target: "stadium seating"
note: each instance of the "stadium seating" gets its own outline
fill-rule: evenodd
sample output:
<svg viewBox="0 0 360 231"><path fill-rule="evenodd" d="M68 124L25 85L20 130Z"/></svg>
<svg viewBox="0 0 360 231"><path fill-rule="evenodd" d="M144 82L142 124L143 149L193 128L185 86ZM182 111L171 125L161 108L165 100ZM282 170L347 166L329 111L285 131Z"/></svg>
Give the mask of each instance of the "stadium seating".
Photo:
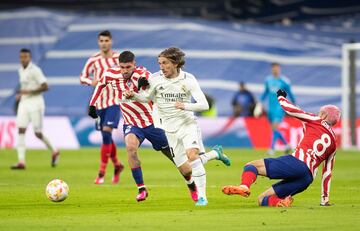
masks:
<svg viewBox="0 0 360 231"><path fill-rule="evenodd" d="M185 19L166 17L125 17L110 15L86 15L53 11L37 8L29 8L10 12L0 12L0 88L0 114L11 115L14 98L14 90L18 82L17 70L19 49L26 46L32 50L34 62L40 65L49 80L50 91L46 93L47 115L83 116L92 88L79 85L78 77L88 56L97 50L97 34L100 30L109 29L113 34L113 48L119 52L130 48L137 56L137 63L154 72L158 70L156 56L162 49L173 45L184 49L187 55L186 70L194 74L199 80L204 91L215 98L219 115L231 115L231 99L238 87L238 81L245 81L258 98L262 91L262 83L269 70L269 62L275 61L283 64L283 71L291 80L298 104L307 110L316 112L320 105L329 103L340 105L341 65L341 44L353 39L359 31L360 15L349 17L344 16L319 20L302 22L287 26L275 24L238 23L220 21L210 21L199 19Z"/></svg>

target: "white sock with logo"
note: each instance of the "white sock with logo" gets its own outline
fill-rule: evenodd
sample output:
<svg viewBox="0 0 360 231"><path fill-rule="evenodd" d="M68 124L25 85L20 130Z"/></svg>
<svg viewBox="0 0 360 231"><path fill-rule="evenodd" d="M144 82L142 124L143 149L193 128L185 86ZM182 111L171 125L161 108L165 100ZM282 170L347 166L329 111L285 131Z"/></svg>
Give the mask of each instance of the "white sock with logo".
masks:
<svg viewBox="0 0 360 231"><path fill-rule="evenodd" d="M204 165L209 161L214 159L218 159L218 153L214 150L212 150L206 153L199 154L199 156L201 160L201 161L203 164Z"/></svg>
<svg viewBox="0 0 360 231"><path fill-rule="evenodd" d="M199 158L191 162L190 163L190 164L192 168L192 176L197 187L198 193L198 197L206 199L206 172L204 167L202 163L200 158Z"/></svg>

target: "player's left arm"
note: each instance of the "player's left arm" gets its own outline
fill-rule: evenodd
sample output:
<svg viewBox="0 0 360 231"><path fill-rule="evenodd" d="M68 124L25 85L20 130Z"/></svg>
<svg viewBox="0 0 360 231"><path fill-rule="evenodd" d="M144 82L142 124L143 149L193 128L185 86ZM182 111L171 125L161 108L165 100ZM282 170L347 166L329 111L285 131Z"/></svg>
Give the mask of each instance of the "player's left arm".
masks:
<svg viewBox="0 0 360 231"><path fill-rule="evenodd" d="M295 98L291 88L291 84L289 80L286 79L285 82L284 89L287 93L288 96L291 101L291 102L295 104L296 102L295 103Z"/></svg>
<svg viewBox="0 0 360 231"><path fill-rule="evenodd" d="M304 122L311 122L316 121L320 119L321 118L311 113L306 112L304 111L300 108L296 106L288 100L286 99L287 95L287 92L281 89L277 91L278 101L283 110L290 116L291 116L303 121Z"/></svg>
<svg viewBox="0 0 360 231"><path fill-rule="evenodd" d="M321 196L321 201L320 205L323 206L328 206L330 205L329 201L330 189L330 185L331 181L332 173L333 168L335 159L335 152L332 154L325 160L322 171L322 182L321 187L322 185Z"/></svg>
<svg viewBox="0 0 360 231"><path fill-rule="evenodd" d="M191 111L198 112L205 111L209 109L209 105L207 100L198 83L194 78L188 85L191 94L195 101L195 103L190 103L176 102L175 106L176 108Z"/></svg>
<svg viewBox="0 0 360 231"><path fill-rule="evenodd" d="M98 82L94 90L89 104L90 106L94 106L96 103L103 90L108 83L108 78L106 76L106 72Z"/></svg>

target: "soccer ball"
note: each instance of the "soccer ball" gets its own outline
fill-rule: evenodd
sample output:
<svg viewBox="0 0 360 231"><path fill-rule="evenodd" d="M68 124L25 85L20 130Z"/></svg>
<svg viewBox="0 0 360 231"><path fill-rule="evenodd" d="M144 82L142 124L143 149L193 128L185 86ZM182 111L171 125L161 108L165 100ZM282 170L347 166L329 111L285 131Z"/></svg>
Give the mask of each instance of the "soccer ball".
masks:
<svg viewBox="0 0 360 231"><path fill-rule="evenodd" d="M46 187L46 195L48 199L54 202L59 202L63 201L68 197L69 189L67 183L62 180L58 179L53 179L55 180L50 181Z"/></svg>

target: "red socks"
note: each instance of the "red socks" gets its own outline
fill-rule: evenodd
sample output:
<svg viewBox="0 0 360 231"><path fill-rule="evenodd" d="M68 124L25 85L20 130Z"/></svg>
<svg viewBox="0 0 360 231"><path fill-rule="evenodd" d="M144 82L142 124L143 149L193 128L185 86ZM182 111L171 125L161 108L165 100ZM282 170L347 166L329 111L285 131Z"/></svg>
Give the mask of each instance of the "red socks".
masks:
<svg viewBox="0 0 360 231"><path fill-rule="evenodd" d="M242 174L242 180L241 185L246 185L250 190L250 186L255 182L257 178L258 172L257 168L253 165L246 165Z"/></svg>
<svg viewBox="0 0 360 231"><path fill-rule="evenodd" d="M112 151L112 144L102 144L101 147L101 163L99 173L105 175L106 167L110 156Z"/></svg>
<svg viewBox="0 0 360 231"><path fill-rule="evenodd" d="M273 207L277 206L277 205L282 199L276 196L276 195L273 195L269 196L265 196L262 201L261 204L261 206L273 206Z"/></svg>
<svg viewBox="0 0 360 231"><path fill-rule="evenodd" d="M112 163L113 161L114 166L119 166L121 164L118 159L117 156L117 152L116 145L113 141L111 145L112 146L111 153L110 158L111 156Z"/></svg>

